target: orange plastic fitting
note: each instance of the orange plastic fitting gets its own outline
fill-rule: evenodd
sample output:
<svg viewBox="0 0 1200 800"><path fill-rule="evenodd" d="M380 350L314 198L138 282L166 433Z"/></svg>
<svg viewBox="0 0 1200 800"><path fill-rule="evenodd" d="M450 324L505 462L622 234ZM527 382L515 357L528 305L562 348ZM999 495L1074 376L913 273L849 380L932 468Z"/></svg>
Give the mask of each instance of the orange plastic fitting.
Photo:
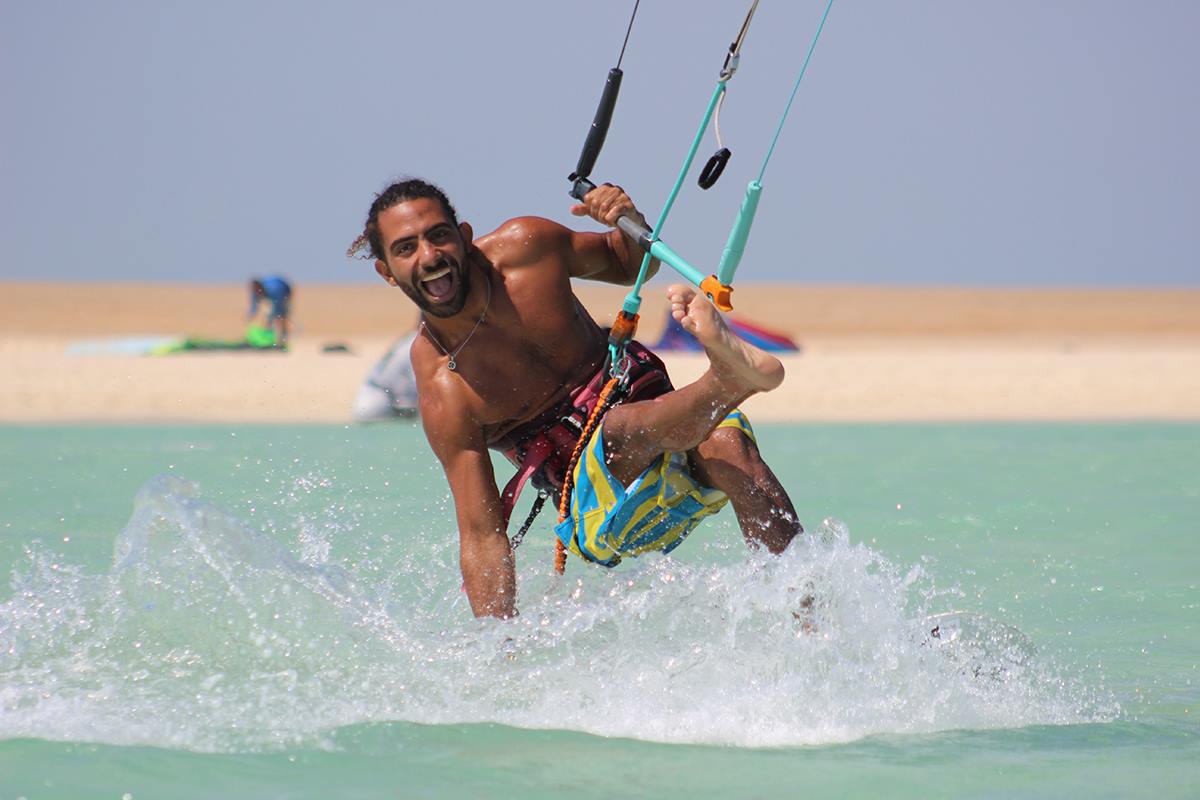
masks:
<svg viewBox="0 0 1200 800"><path fill-rule="evenodd" d="M720 311L726 312L732 310L732 297L733 287L721 284L716 275L710 275L701 282L700 288Z"/></svg>
<svg viewBox="0 0 1200 800"><path fill-rule="evenodd" d="M610 340L615 342L631 340L636 332L640 315L638 314L629 315L626 311L621 310L614 321L610 331Z"/></svg>

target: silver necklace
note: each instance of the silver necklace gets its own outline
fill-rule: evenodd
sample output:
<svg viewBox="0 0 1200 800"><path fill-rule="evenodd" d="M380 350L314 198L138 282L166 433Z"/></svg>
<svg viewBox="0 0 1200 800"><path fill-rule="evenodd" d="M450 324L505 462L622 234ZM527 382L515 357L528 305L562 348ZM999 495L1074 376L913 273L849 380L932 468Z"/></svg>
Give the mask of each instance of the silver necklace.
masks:
<svg viewBox="0 0 1200 800"><path fill-rule="evenodd" d="M459 346L451 353L443 347L427 324L423 316L421 324L423 328L433 342L443 354L449 356L447 367L450 371L456 371L456 357L465 347L483 322L489 307L492 294L490 279L485 275L488 291L484 309L471 331Z"/></svg>

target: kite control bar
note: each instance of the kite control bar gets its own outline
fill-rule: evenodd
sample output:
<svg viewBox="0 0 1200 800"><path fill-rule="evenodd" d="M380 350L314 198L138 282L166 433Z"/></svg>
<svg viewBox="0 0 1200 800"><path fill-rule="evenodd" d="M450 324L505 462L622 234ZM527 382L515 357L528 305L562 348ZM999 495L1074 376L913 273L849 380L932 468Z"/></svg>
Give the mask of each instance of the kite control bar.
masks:
<svg viewBox="0 0 1200 800"><path fill-rule="evenodd" d="M575 169L568 177L572 184L569 195L582 202L586 194L596 187L589 177L605 141L619 92L623 73L619 67L615 67L609 71L599 104ZM617 226L637 242L644 249L649 250L653 239L653 233L629 217L623 216L618 219Z"/></svg>
<svg viewBox="0 0 1200 800"><path fill-rule="evenodd" d="M706 294L721 311L731 311L732 278L745 243L757 198L743 206L743 212L751 212L736 224L724 253L719 274L706 275L689 263L658 238L657 232L623 215L617 221L617 227L647 252L635 283L623 304L623 311L631 316L636 315L641 304L640 289L647 277L651 256L671 267ZM605 141L617 100L623 75L618 58L617 66L609 70L599 103L575 169L567 178L571 183L569 195L580 201L596 186L589 177ZM664 223L710 120L725 92L725 86L736 70L741 47L757 2L755 0L736 40L730 47L717 85L675 185L661 214L659 228ZM728 158L728 151L722 148L702 171L701 182L706 188L716 182ZM632 17L624 40L626 45L633 22Z"/></svg>
<svg viewBox="0 0 1200 800"><path fill-rule="evenodd" d="M730 151L721 144L719 113L728 82L735 74L750 22L758 5L758 0L753 1L737 37L730 46L712 96L682 167L659 218L656 228L652 230L625 217L619 218L617 227L637 242L647 252L634 285L623 303L623 314L636 315L641 303L640 290L647 277L652 257L672 267L707 295L720 310L731 310L731 282L744 252L759 203L764 174L833 3L829 0L813 37L757 179L750 182L720 260L716 274L706 276L673 251L658 238L694 158L702 137L715 115L714 126L720 148L703 168L699 180L701 187L707 189L720 177L730 157ZM616 67L609 72L602 97L575 171L568 177L572 184L570 195L580 200L594 187L589 177L603 145L615 106L622 76L619 57ZM633 21L632 17L624 40L627 45Z"/></svg>
<svg viewBox="0 0 1200 800"><path fill-rule="evenodd" d="M653 257L675 269L679 274L706 294L719 310L728 311L732 309L731 300L732 287L721 283L716 275L706 275L692 265L660 239L655 238L653 231L625 214L617 219L617 227ZM581 201L586 194L596 187L588 178L575 176L570 192L571 196Z"/></svg>

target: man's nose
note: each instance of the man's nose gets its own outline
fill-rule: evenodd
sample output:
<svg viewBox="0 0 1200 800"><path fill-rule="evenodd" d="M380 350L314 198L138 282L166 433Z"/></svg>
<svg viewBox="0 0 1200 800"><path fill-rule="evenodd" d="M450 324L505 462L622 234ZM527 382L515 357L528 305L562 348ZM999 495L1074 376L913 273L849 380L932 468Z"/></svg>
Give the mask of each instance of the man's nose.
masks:
<svg viewBox="0 0 1200 800"><path fill-rule="evenodd" d="M437 249L432 242L426 239L421 239L418 243L418 255L422 266L429 266L436 262L440 257Z"/></svg>

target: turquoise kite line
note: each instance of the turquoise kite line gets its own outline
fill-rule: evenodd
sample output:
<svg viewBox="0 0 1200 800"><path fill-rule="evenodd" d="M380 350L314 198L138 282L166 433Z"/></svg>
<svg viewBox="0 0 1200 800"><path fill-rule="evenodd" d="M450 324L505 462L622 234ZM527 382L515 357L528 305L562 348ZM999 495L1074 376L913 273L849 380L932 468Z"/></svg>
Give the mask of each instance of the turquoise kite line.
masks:
<svg viewBox="0 0 1200 800"><path fill-rule="evenodd" d="M780 121L765 158L758 177L758 182L761 183L769 161L773 153L778 139L791 108L801 81L806 71L813 53L833 4L833 0L829 1L809 48Z"/></svg>

